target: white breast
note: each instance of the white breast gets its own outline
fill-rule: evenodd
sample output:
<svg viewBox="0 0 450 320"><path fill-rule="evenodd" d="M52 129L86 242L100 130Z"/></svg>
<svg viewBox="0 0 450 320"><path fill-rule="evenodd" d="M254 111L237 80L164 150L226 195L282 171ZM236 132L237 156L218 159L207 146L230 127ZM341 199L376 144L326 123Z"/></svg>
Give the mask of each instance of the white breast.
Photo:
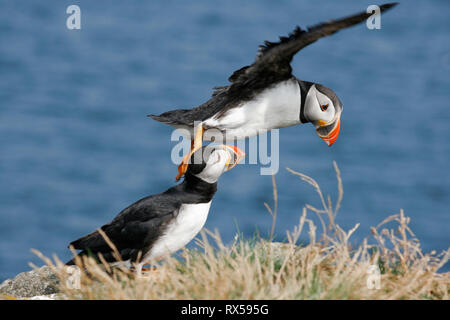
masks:
<svg viewBox="0 0 450 320"><path fill-rule="evenodd" d="M281 128L295 125L300 123L300 89L298 83L295 79L289 79L265 90L257 96L253 100L246 102L239 106L231 109L218 119L214 117L204 121L205 125L211 127L219 128L227 132L227 140L237 140L252 136L277 128Z"/></svg>
<svg viewBox="0 0 450 320"><path fill-rule="evenodd" d="M176 218L171 222L166 231L154 244L149 252L145 256L144 261L147 262L150 260L158 258L177 251L182 248L192 240L204 226L210 209L211 201L207 203L193 204L183 204L180 208L179 212Z"/></svg>

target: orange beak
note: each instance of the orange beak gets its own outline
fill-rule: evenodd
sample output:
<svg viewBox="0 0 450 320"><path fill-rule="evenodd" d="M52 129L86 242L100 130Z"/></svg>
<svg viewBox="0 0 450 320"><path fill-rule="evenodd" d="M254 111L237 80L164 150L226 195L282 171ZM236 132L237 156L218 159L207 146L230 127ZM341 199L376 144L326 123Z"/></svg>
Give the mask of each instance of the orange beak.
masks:
<svg viewBox="0 0 450 320"><path fill-rule="evenodd" d="M245 158L246 153L237 147L232 145L224 145L224 149L227 149L231 151L232 155L233 155L232 160L227 166L227 171L230 170L240 162L244 158Z"/></svg>
<svg viewBox="0 0 450 320"><path fill-rule="evenodd" d="M244 151L243 151L237 147L232 145L223 145L223 148L230 153L231 157L229 163L227 163L227 167L226 171L230 170L240 162L245 156L246 155ZM191 151L191 152L184 157L182 162L178 167L178 174L176 177L176 181L179 181L181 178L186 172L188 168L190 158L194 152L194 150Z"/></svg>
<svg viewBox="0 0 450 320"><path fill-rule="evenodd" d="M319 134L319 137L325 141L328 145L328 146L332 146L338 138L340 130L340 119L338 119L334 128L325 136L323 136Z"/></svg>
<svg viewBox="0 0 450 320"><path fill-rule="evenodd" d="M176 181L179 181L183 175L184 175L187 170L189 164L188 163L191 156L193 152L187 154L183 159L181 163L178 167L178 173L176 177Z"/></svg>

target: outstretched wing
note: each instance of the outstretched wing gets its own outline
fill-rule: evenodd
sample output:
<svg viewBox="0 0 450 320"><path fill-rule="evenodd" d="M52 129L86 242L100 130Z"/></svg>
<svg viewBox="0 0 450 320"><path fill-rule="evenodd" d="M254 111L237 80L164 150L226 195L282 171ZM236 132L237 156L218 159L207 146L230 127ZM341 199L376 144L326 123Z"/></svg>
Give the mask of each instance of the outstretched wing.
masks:
<svg viewBox="0 0 450 320"><path fill-rule="evenodd" d="M353 26L364 21L370 17L373 13L362 12L351 16L318 24L304 30L298 27L287 37L280 37L279 42L272 42L266 41L264 45L260 46L255 61L252 65L246 66L234 72L228 80L232 83L226 86L215 87L211 99L199 106L191 109L181 109L168 111L158 116L149 114L153 119L171 125L182 125L193 126L195 121L203 121L213 116L219 118L230 109L238 106L240 102L249 100L269 85L288 79L292 76L290 63L293 57L298 51L321 38L335 33L340 30ZM398 3L389 3L380 6L380 12L384 12Z"/></svg>
<svg viewBox="0 0 450 320"><path fill-rule="evenodd" d="M273 42L265 41L265 44L260 46L255 61L252 65L244 67L236 71L230 76L229 81L233 83L236 82L244 82L260 74L264 74L277 73L279 78L283 76L287 77L290 76L292 70L290 64L294 55L303 48L313 43L323 37L331 35L342 29L350 27L367 20L373 13L367 13L366 11L347 17L318 24L307 28L306 31L297 26L291 34L287 37L280 37L279 42ZM396 3L389 3L380 6L380 12L386 11L398 4Z"/></svg>

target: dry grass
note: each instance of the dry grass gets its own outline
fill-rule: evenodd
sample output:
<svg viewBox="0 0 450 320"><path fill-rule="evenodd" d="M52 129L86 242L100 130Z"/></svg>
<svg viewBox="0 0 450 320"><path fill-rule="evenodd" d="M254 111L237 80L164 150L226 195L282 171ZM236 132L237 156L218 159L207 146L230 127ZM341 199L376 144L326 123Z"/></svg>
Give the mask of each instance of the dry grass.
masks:
<svg viewBox="0 0 450 320"><path fill-rule="evenodd" d="M272 242L273 228L269 240L260 239L249 241L236 237L232 244L225 246L217 232L203 231L200 239L196 239L199 249L183 250L180 260L169 256L158 265L157 269L138 276L125 269L112 269L107 265L99 265L90 258L85 258L84 263L88 272L81 275L81 287L74 290L68 281L70 276L59 259L55 256L53 261L36 252L54 271L61 280L60 288L64 298L71 299L445 299L449 299L450 273L436 273L449 259L450 249L438 255L434 252L422 253L419 242L408 226L409 220L403 212L389 217L372 229L372 234L357 247L351 248L349 239L359 224L346 232L335 221L343 194L340 173L335 163L338 183L338 197L334 206L330 197L325 197L316 181L301 173L288 169L287 170L313 186L321 201L322 209L307 205L303 209L298 224L293 231L287 233L288 243ZM276 217L277 189L273 179L275 209L266 205L275 223ZM309 244L302 246L297 245L299 237L305 232L309 234ZM380 272L378 289L369 286L378 282L371 282L374 270ZM322 232L318 234L318 229L309 215L318 215Z"/></svg>

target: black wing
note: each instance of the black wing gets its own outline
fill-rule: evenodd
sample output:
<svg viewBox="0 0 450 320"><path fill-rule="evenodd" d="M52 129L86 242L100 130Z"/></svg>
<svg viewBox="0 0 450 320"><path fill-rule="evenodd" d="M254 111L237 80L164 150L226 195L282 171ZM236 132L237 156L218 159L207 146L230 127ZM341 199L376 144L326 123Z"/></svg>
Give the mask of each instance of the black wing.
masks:
<svg viewBox="0 0 450 320"><path fill-rule="evenodd" d="M220 117L230 109L236 107L240 102L249 100L269 85L292 78L290 63L293 57L298 51L321 38L335 33L340 30L353 26L364 21L372 15L372 13L362 12L352 16L323 23L310 27L306 31L298 27L287 37L280 37L280 42L265 42L265 45L260 46L255 62L236 71L229 77L230 85L217 87L209 100L200 106L190 109L171 110L160 115L148 115L154 120L171 125L182 125L193 126L195 121L203 121L213 116ZM380 6L380 12L386 11L398 3L389 3Z"/></svg>
<svg viewBox="0 0 450 320"><path fill-rule="evenodd" d="M139 253L143 254L153 243L164 230L165 225L178 214L178 210L181 205L170 191L160 194L149 196L138 201L122 211L108 224L101 227L101 229L108 237L118 250L123 260L131 259L135 261ZM79 239L69 244L76 249L83 250L80 255L101 253L108 262L115 261L110 247L98 230ZM67 264L73 264L72 260Z"/></svg>
<svg viewBox="0 0 450 320"><path fill-rule="evenodd" d="M321 38L327 36L331 35L342 29L350 27L360 23L368 19L374 13L367 13L366 11L347 17L318 24L307 28L306 31L297 26L293 32L287 37L280 37L280 42L273 42L265 41L265 45L260 45L255 62L252 65L244 67L236 71L230 76L229 81L233 83L236 82L242 82L259 75L263 73L266 74L274 73L280 76L289 77L292 71L290 63L297 52ZM388 3L380 6L380 12L386 11L398 4L396 3Z"/></svg>

